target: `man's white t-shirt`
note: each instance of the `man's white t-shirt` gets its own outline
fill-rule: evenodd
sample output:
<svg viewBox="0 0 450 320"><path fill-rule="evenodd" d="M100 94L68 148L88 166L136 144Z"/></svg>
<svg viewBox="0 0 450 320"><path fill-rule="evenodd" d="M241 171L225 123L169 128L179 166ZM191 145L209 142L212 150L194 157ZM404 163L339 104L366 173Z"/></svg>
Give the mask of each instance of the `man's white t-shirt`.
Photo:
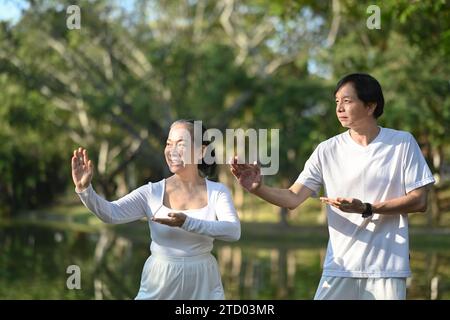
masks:
<svg viewBox="0 0 450 320"><path fill-rule="evenodd" d="M331 198L342 197L357 198L364 202L376 203L400 197L415 189L434 182L432 174L414 137L409 133L380 127L380 131L376 138L367 146L361 146L352 139L349 130L320 143L306 163L296 182L308 187L317 195L323 184L326 196ZM352 277L408 277L411 273L409 263L408 214L374 214L371 218L363 219L361 214L344 212L331 206L327 206L327 212L329 239L323 271L323 276Z"/></svg>

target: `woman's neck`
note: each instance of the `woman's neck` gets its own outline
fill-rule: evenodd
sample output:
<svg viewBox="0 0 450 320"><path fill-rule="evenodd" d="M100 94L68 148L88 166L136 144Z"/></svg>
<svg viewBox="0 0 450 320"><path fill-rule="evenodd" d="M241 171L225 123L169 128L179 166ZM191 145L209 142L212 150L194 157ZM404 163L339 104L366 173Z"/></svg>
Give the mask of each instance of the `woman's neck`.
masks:
<svg viewBox="0 0 450 320"><path fill-rule="evenodd" d="M193 171L187 171L180 173L175 173L171 178L175 183L184 187L189 188L194 187L201 184L204 184L204 178L203 178L199 175L197 170Z"/></svg>

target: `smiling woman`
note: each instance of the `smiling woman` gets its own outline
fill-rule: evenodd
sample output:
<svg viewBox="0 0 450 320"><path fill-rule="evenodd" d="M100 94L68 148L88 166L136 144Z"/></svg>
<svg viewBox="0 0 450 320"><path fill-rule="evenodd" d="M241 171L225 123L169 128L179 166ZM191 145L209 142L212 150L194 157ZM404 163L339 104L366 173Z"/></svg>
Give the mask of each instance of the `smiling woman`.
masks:
<svg viewBox="0 0 450 320"><path fill-rule="evenodd" d="M193 121L179 120L172 124L167 140L165 151L165 157L170 170L173 175L158 182L150 182L118 200L110 202L97 195L91 184L93 173L93 165L86 150L81 147L74 151L72 159L72 175L76 191L84 205L105 222L114 224L125 223L147 217L151 233L151 255L144 265L139 292L135 299L224 299L224 292L216 259L211 254L214 239L229 241L237 241L240 237L240 222L233 204L229 190L223 184L207 180L215 165L205 165L202 160L204 150L208 142L204 142L200 145L195 144L192 137Z"/></svg>

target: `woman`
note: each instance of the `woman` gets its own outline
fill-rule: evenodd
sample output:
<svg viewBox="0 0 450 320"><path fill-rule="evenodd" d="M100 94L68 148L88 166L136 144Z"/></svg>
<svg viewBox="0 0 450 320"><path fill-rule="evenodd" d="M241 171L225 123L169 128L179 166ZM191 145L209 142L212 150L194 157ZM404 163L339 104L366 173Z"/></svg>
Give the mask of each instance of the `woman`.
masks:
<svg viewBox="0 0 450 320"><path fill-rule="evenodd" d="M139 292L135 299L224 299L224 292L216 259L212 256L213 240L237 241L240 237L240 222L230 196L230 192L223 184L211 181L205 178L214 169L215 165L206 165L202 160L208 142L203 140L201 145L196 145L193 138L193 120L178 120L171 125L165 149L165 158L170 170L173 175L161 181L144 185L116 201L109 202L97 195L91 185L93 165L85 149L81 148L75 150L72 159L72 175L76 191L84 205L105 222L114 224L125 223L147 217L151 233L151 255L144 265ZM206 129L202 127L203 134Z"/></svg>

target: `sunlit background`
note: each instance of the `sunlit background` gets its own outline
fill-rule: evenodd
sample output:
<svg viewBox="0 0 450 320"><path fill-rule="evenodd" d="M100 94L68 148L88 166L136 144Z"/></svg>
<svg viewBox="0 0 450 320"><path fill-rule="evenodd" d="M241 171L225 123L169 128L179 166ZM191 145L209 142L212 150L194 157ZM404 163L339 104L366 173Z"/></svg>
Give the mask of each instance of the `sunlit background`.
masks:
<svg viewBox="0 0 450 320"><path fill-rule="evenodd" d="M380 29L370 29L367 22L372 13L366 10L374 1L334 0L321 1L255 0L180 0L76 1L81 10L80 29L68 29L66 8L74 1L28 0L0 0L0 299L133 299L137 292L143 265L149 254L150 235L146 221L117 226L104 225L83 207L75 193L70 174L71 151L78 146L87 147L95 164L94 188L111 201L150 181L157 181L169 175L162 152L169 126L176 118L202 119L209 128L280 129L280 169L277 175L265 177L268 185L286 187L295 181L305 162L318 143L342 131L335 116L333 90L338 79L351 72L369 72L381 82L386 100L385 111L379 122L382 126L409 131L415 136L437 181L430 194L428 213L411 215L410 232L412 276L407 283L408 299L450 299L450 139L450 5L448 1L379 1ZM312 299L319 281L328 237L324 209L317 199L311 199L302 207L292 212L274 207L246 194L234 182L226 166L219 166L218 180L230 187L242 222L242 239L237 243L215 242L214 254L219 263L227 299ZM81 290L69 290L66 285L69 265L79 265L81 272Z"/></svg>

